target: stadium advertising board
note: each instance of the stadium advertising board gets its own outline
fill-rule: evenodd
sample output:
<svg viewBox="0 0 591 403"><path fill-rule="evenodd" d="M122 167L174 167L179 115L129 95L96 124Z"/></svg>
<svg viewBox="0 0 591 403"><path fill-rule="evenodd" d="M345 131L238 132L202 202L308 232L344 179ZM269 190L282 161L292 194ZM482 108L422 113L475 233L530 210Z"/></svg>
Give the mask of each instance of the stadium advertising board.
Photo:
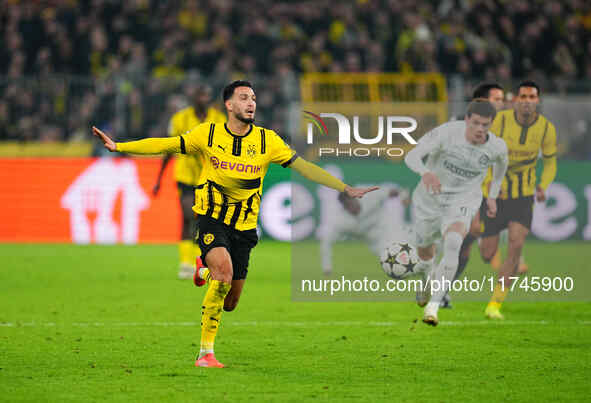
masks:
<svg viewBox="0 0 591 403"><path fill-rule="evenodd" d="M163 180L161 193L156 198L149 195L159 168L160 160L152 158L111 158L41 159L24 158L20 159L0 159L0 171L4 177L0 182L1 213L0 242L54 242L93 243L142 243L175 242L179 236L181 220L172 169L168 169ZM322 210L327 208L325 193L331 191L290 176L291 170L272 166L265 179L260 222L264 237L285 241L314 237L322 220ZM548 191L549 201L535 206L532 236L545 241L559 241L568 239L591 240L591 180L578 174L591 170L591 163L583 162L560 161L557 178ZM380 161L359 163L349 162L324 165L353 185L393 183L411 189L419 179L402 164ZM291 202L297 196L297 203Z"/></svg>

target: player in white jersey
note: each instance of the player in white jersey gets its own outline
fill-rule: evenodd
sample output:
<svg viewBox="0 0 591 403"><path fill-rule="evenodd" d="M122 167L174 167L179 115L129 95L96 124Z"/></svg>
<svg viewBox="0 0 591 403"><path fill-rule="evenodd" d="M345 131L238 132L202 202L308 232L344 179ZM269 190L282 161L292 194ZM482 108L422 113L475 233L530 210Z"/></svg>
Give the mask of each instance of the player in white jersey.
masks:
<svg viewBox="0 0 591 403"><path fill-rule="evenodd" d="M413 193L412 200L415 232L420 261L416 269L423 272L428 284L439 284L429 302L430 287L425 287L423 293L417 294L417 303L425 308L423 322L435 326L439 323L437 314L441 300L449 289L449 282L453 280L458 266L459 252L473 217L478 210L482 201L481 185L489 167L493 166L493 179L487 201L488 215L492 217L496 216L496 201L508 163L507 148L505 142L488 131L497 111L486 99L476 99L468 105L465 120L445 123L435 128L421 138L415 148L408 153L405 159L407 166L422 177ZM442 237L442 259L436 267L432 268L435 253L434 242Z"/></svg>
<svg viewBox="0 0 591 403"><path fill-rule="evenodd" d="M343 193L338 194L338 198L327 212L328 216L324 218L324 224L318 233L320 240L323 273L329 276L332 272L332 248L334 243L352 236L365 240L375 256L379 256L385 247L394 239L401 239L404 215L404 206L408 204L409 198L409 192L405 189L401 189L393 185L380 185L380 190L368 195L361 200L351 198Z"/></svg>
<svg viewBox="0 0 591 403"><path fill-rule="evenodd" d="M472 99L482 98L488 100L495 108L497 113L505 108L505 95L503 87L497 83L482 83L474 90ZM456 273L455 279L459 279L462 275L467 265L470 255L471 244L480 236L480 225L479 212L477 212L474 217L467 235L464 239L460 252L458 269ZM448 293L444 298L441 305L442 308L451 308L451 298ZM501 259L498 252L491 264L496 260Z"/></svg>

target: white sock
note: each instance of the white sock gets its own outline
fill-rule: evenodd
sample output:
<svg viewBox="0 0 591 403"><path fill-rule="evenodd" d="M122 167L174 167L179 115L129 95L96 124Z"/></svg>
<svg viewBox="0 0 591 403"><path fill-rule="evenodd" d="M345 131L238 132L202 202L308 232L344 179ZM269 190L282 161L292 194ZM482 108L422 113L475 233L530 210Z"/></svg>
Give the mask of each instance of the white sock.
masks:
<svg viewBox="0 0 591 403"><path fill-rule="evenodd" d="M200 349L200 353L199 354L198 359L202 358L203 356L210 353L213 354L214 352L214 350L212 349L202 349L204 348Z"/></svg>
<svg viewBox="0 0 591 403"><path fill-rule="evenodd" d="M435 267L431 276L431 280L436 282L435 288L432 281L432 296L429 304L437 304L437 307L449 290L450 284L453 280L458 267L459 255L460 250L463 240L462 236L456 232L448 232L445 237L443 244L443 256L439 264Z"/></svg>
<svg viewBox="0 0 591 403"><path fill-rule="evenodd" d="M198 271L198 277L204 280L208 280L205 277L205 271L209 269L206 267L200 267Z"/></svg>
<svg viewBox="0 0 591 403"><path fill-rule="evenodd" d="M418 273L423 274L424 279L430 272L431 272L434 261L434 257L433 257L429 260L424 260L419 257L419 260L415 268L415 272Z"/></svg>

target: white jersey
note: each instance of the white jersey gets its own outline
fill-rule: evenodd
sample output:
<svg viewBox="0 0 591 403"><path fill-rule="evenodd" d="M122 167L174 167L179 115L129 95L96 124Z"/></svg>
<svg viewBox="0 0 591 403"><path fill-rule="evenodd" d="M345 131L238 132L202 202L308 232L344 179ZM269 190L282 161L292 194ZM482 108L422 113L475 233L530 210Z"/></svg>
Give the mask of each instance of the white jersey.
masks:
<svg viewBox="0 0 591 403"><path fill-rule="evenodd" d="M466 121L451 121L443 124L435 128L423 136L413 150L408 153L405 160L408 167L422 176L425 172L432 172L437 176L441 184L441 193L437 195L430 195L422 180L414 191L424 199L433 198L435 202L446 204L453 203L458 201L480 203L482 196L481 186L489 167L493 166L493 178L489 195L495 199L498 195L508 163L507 147L504 141L489 132L487 140L484 144L471 144L466 139ZM422 162L426 156L426 163Z"/></svg>

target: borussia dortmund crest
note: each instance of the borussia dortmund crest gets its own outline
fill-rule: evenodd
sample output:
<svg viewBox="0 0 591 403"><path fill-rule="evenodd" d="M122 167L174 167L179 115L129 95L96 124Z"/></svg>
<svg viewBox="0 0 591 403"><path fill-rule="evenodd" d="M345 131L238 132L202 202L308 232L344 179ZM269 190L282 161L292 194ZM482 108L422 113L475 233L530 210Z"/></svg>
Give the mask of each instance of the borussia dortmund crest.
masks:
<svg viewBox="0 0 591 403"><path fill-rule="evenodd" d="M253 144L249 145L248 144L247 153L247 154L250 158L254 158L256 155L256 149L255 145L251 145Z"/></svg>
<svg viewBox="0 0 591 403"><path fill-rule="evenodd" d="M211 241L212 243L214 239L214 235L210 233L206 234L205 234L203 238L203 242L207 245L211 244Z"/></svg>

